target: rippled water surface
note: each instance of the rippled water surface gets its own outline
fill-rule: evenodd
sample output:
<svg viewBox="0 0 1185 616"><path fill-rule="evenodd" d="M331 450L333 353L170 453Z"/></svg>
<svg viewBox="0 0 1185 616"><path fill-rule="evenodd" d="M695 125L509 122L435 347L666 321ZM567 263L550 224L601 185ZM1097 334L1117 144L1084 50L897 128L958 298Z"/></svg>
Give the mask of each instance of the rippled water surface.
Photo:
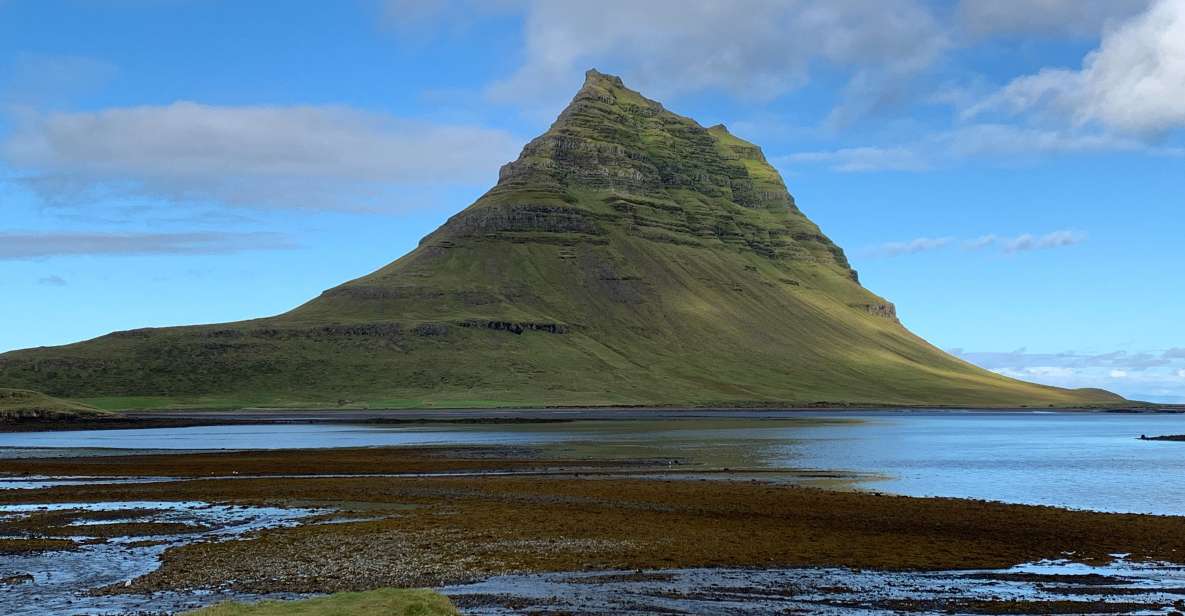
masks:
<svg viewBox="0 0 1185 616"><path fill-rule="evenodd" d="M572 457L679 460L676 470L727 468L732 470L811 469L847 472L860 479L858 487L907 495L967 497L1122 512L1185 514L1185 442L1140 441L1139 435L1185 434L1185 415L1155 414L914 411L799 413L749 412L739 416L697 412L685 418L580 420L559 423L386 425L286 424L123 430L0 434L0 457L43 455L125 453L129 451L377 446L390 445L474 445L539 447L548 455Z"/></svg>

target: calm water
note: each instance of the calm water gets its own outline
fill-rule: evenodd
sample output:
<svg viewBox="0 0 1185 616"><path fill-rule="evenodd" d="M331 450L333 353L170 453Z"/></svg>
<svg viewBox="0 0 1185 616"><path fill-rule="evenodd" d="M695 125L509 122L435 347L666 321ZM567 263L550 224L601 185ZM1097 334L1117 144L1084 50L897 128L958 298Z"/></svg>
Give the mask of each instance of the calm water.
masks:
<svg viewBox="0 0 1185 616"><path fill-rule="evenodd" d="M748 418L697 417L684 419L580 421L541 424L390 426L362 425L266 425L127 430L0 434L0 457L113 453L117 450L178 450L456 444L540 447L547 456L680 459L695 464L680 468L811 469L846 471L862 478L860 488L911 495L966 497L1100 510L1185 515L1185 442L1139 441L1138 435L1185 434L1185 416L1085 413L887 412L787 414L750 413Z"/></svg>

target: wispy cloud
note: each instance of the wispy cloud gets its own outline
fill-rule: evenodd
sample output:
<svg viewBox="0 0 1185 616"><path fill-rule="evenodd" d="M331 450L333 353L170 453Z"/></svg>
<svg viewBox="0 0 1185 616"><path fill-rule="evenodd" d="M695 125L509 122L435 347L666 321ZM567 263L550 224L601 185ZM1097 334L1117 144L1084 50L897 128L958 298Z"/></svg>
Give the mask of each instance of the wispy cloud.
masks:
<svg viewBox="0 0 1185 616"><path fill-rule="evenodd" d="M962 349L950 349L951 352L988 369L1008 368L1017 369L1025 369L1035 366L1048 366L1075 369L1104 368L1136 372L1154 368L1169 366L1177 362L1185 363L1185 358L1176 353L1179 349L1170 349L1166 351L1142 351L1138 352L1116 351L1101 353L1086 353L1071 351L1056 353L1033 353L1024 348L1012 351L998 352L969 352Z"/></svg>
<svg viewBox="0 0 1185 616"><path fill-rule="evenodd" d="M805 152L776 157L774 163L806 163L823 164L834 170L844 172L903 171L923 171L931 169L932 165L924 154L918 150L910 147L856 147L827 151Z"/></svg>
<svg viewBox="0 0 1185 616"><path fill-rule="evenodd" d="M1000 239L999 237L993 234L989 234L970 240L966 240L963 244L966 249L971 250L979 250L987 248L997 243Z"/></svg>
<svg viewBox="0 0 1185 616"><path fill-rule="evenodd" d="M107 198L134 195L178 201L253 207L358 210L404 209L409 206L397 194L429 186L484 182L494 179L499 166L514 156L519 142L505 131L472 126L436 124L338 106L219 106L179 101L170 105L114 108L96 112L48 113L24 117L0 145L0 157L25 177L25 184L55 204L87 204Z"/></svg>
<svg viewBox="0 0 1185 616"><path fill-rule="evenodd" d="M875 246L865 251L865 255L877 257L894 257L944 249L959 244L966 250L982 250L994 248L1008 254L1034 250L1049 249L1070 246L1086 241L1088 235L1083 232L1071 230L1060 230L1041 235L1027 234L1012 237L990 234L962 241L952 237L922 237L906 241L889 242Z"/></svg>
<svg viewBox="0 0 1185 616"><path fill-rule="evenodd" d="M61 287L67 286L67 281L63 278L57 275L52 275L40 278L37 282L40 285L46 286Z"/></svg>
<svg viewBox="0 0 1185 616"><path fill-rule="evenodd" d="M1037 128L995 123L978 123L938 132L913 142L888 146L853 147L830 150L795 153L773 157L773 163L783 165L821 165L835 171L850 172L902 171L919 172L946 168L969 161L993 163L1010 166L1039 159L1048 155L1120 152L1140 153L1154 156L1185 157L1185 148L1166 146L1130 137L1089 129L1067 128Z"/></svg>
<svg viewBox="0 0 1185 616"><path fill-rule="evenodd" d="M1030 234L1025 234L1012 238L1002 238L997 241L1007 253L1013 253L1026 251L1064 247L1082 243L1087 237L1085 233L1068 230L1062 230L1038 236Z"/></svg>
<svg viewBox="0 0 1185 616"><path fill-rule="evenodd" d="M232 233L210 232L206 233L0 233L0 260L13 260L86 255L161 255L224 254L258 250L294 249L294 243L285 236L273 233ZM51 285L56 276L47 279Z"/></svg>
<svg viewBox="0 0 1185 616"><path fill-rule="evenodd" d="M872 248L867 253L871 256L892 257L936 250L947 247L954 242L954 238L935 238L924 237L911 240L898 242L888 242Z"/></svg>

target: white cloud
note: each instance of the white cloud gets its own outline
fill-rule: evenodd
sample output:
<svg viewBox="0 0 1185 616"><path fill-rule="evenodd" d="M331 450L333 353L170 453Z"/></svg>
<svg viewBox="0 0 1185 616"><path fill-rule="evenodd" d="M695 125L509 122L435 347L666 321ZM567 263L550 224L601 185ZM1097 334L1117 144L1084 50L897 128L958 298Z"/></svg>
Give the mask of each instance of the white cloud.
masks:
<svg viewBox="0 0 1185 616"><path fill-rule="evenodd" d="M1120 379L1128 377L1128 372L1124 370L1120 370L1116 369L1109 372L1109 377Z"/></svg>
<svg viewBox="0 0 1185 616"><path fill-rule="evenodd" d="M1108 24L1131 16L1145 9L1150 0L961 0L957 10L957 19L962 29L976 36L1031 34L1055 34L1075 36L1095 36Z"/></svg>
<svg viewBox="0 0 1185 616"><path fill-rule="evenodd" d="M993 234L989 234L971 240L967 240L964 244L965 247L970 250L978 250L986 248L996 243L999 239L999 237Z"/></svg>
<svg viewBox="0 0 1185 616"><path fill-rule="evenodd" d="M92 232L16 233L0 232L0 260L34 259L52 257L90 255L224 254L258 250L269 250L293 248L293 243L284 236L272 233L237 233L215 232L193 233L112 233ZM41 284L57 284L53 279L62 280L54 276L43 280Z"/></svg>
<svg viewBox="0 0 1185 616"><path fill-rule="evenodd" d="M872 3L861 0L808 1L751 0L740 5L709 0L609 0L591 3L573 0L537 0L527 4L525 62L513 75L489 88L491 99L509 102L538 102L570 91L582 70L591 66L622 74L630 82L660 97L701 90L724 90L741 98L769 99L800 87L809 81L813 64L821 63L850 73L848 104L867 107L894 95L911 76L930 66L948 45L942 29L923 4L914 0L884 0Z"/></svg>
<svg viewBox="0 0 1185 616"><path fill-rule="evenodd" d="M950 352L989 369L1006 368L1017 370L1025 370L1029 366L1051 366L1075 368L1080 370L1099 369L1116 369L1131 372L1137 372L1169 366L1174 362L1169 357L1149 352L1135 352L1117 351L1095 354L1089 354L1070 351L1059 353L1030 353L1024 348L1008 352L968 352L961 349L952 349Z"/></svg>
<svg viewBox="0 0 1185 616"><path fill-rule="evenodd" d="M1185 369L1180 369L1175 372L1176 376L1182 379L1185 379Z"/></svg>
<svg viewBox="0 0 1185 616"><path fill-rule="evenodd" d="M306 207L332 209L383 209L393 207L391 194L396 187L492 181L499 166L514 156L518 142L507 132L478 127L431 124L338 106L217 106L179 101L170 105L116 108L93 112L39 114L24 118L0 146L0 155L13 167L31 175L28 185L56 200L91 197L107 192L257 207Z"/></svg>
<svg viewBox="0 0 1185 616"><path fill-rule="evenodd" d="M1025 234L1012 238L1001 240L1004 251L1008 253L1070 246L1081 243L1086 240L1086 235L1080 232L1068 230L1061 230L1039 236Z"/></svg>
<svg viewBox="0 0 1185 616"><path fill-rule="evenodd" d="M1075 375L1075 370L1071 368L1054 366L1035 366L1025 368L1024 373L1030 376L1047 377L1068 377Z"/></svg>
<svg viewBox="0 0 1185 616"><path fill-rule="evenodd" d="M1020 77L966 112L969 117L997 110L1015 113L1036 112L1052 119L1068 117L1073 125L1098 124L1106 129L1145 136L1156 135L1185 126L1185 76L1185 0L1157 0L1148 10L1105 32L1098 48L1087 55L1078 70L1047 68L1033 74Z"/></svg>
<svg viewBox="0 0 1185 616"><path fill-rule="evenodd" d="M870 255L890 257L937 250L947 246L953 242L953 238L932 238L924 237L902 242L889 242L876 247L869 251Z"/></svg>
<svg viewBox="0 0 1185 616"><path fill-rule="evenodd" d="M801 162L825 164L836 171L848 172L893 171L926 171L932 167L918 151L904 147L879 148L875 147L856 147L831 151L798 153L775 158L775 162L797 163Z"/></svg>
<svg viewBox="0 0 1185 616"><path fill-rule="evenodd" d="M1041 249L1049 249L1070 246L1084 242L1087 238L1086 233L1070 230L1060 230L1041 235L1025 234L1013 237L1005 237L994 234L985 235L972 239L960 241L966 250L980 250L996 247L1008 254ZM885 243L867 250L865 254L869 256L890 257L920 253L946 248L959 241L950 237L934 238L922 237L908 241Z"/></svg>
<svg viewBox="0 0 1185 616"><path fill-rule="evenodd" d="M1142 141L1100 132L1088 131L1043 129L991 123L982 123L963 126L941 134L932 139L932 148L940 156L956 159L964 159L976 157L999 157L1003 159L1013 158L1018 155L1031 158L1037 155L1087 153L1121 151L1144 151L1152 154L1180 156L1182 151L1153 147Z"/></svg>
<svg viewBox="0 0 1185 616"><path fill-rule="evenodd" d="M826 151L803 152L773 157L775 164L819 164L839 172L925 171L947 167L966 161L985 161L1013 165L1051 155L1114 152L1135 152L1156 156L1185 157L1185 149L1153 145L1141 140L1097 131L1070 129L1044 129L993 123L978 123L939 132L918 141L901 145L881 147L855 147Z"/></svg>

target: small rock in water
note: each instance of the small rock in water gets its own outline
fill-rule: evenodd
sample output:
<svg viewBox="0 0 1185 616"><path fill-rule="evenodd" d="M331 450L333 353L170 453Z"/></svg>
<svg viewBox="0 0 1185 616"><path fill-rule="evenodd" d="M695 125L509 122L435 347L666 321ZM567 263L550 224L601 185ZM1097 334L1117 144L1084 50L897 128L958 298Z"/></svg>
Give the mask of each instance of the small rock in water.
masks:
<svg viewBox="0 0 1185 616"><path fill-rule="evenodd" d="M33 575L26 573L22 573L0 578L0 586L7 585L13 585L33 583L35 581Z"/></svg>

